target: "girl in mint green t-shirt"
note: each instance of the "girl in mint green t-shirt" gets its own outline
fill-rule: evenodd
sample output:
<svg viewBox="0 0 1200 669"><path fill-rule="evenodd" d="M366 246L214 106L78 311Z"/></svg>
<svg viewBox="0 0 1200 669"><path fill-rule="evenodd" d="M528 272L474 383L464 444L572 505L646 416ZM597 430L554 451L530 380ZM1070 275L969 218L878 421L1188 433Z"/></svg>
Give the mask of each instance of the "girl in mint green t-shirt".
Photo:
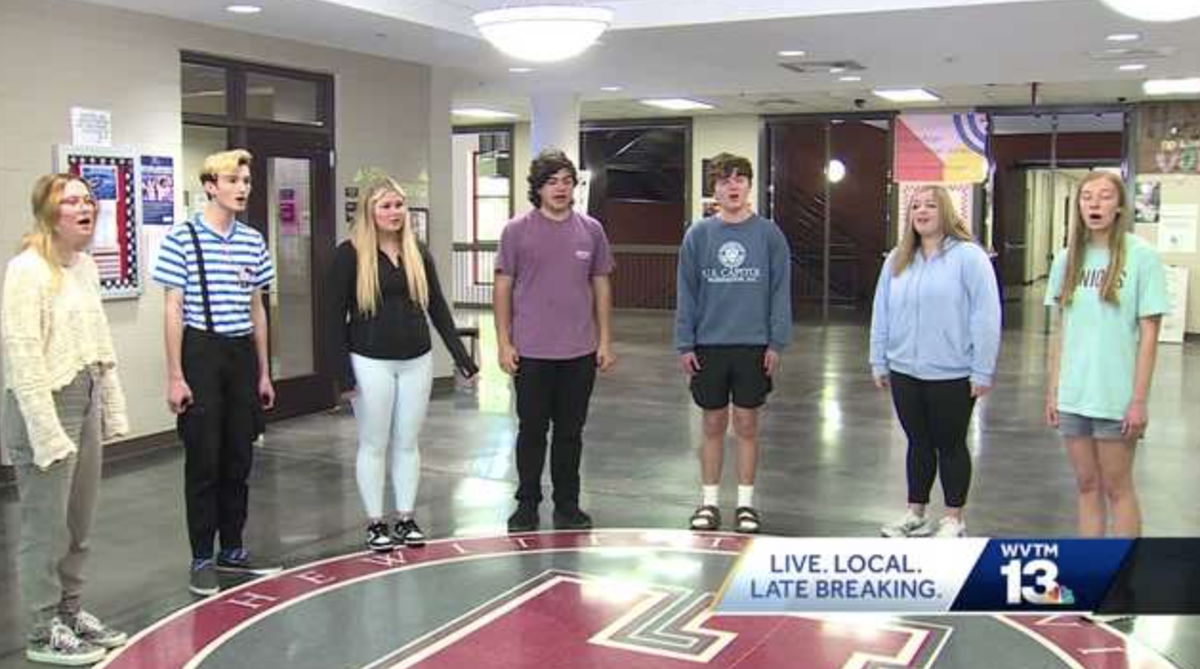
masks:
<svg viewBox="0 0 1200 669"><path fill-rule="evenodd" d="M1107 172L1092 172L1083 179L1076 191L1077 210L1072 225L1069 247L1057 256L1051 268L1045 303L1061 313L1061 324L1051 341L1045 419L1062 434L1078 485L1078 525L1081 536L1104 536L1110 516L1114 536L1137 536L1141 530L1140 512L1132 477L1135 448L1148 423L1147 400L1154 364L1161 315L1168 310L1164 269L1158 254L1140 238L1125 232L1128 213L1124 185L1118 176Z"/></svg>

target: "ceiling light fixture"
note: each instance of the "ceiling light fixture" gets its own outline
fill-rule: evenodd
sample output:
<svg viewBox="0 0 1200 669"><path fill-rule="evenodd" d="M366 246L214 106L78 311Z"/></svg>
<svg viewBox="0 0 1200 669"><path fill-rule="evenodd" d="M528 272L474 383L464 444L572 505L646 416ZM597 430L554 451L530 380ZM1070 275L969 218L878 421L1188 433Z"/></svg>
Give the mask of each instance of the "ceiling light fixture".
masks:
<svg viewBox="0 0 1200 669"><path fill-rule="evenodd" d="M938 95L924 88L908 88L906 89L875 89L871 92L877 96L893 102L934 102L942 100Z"/></svg>
<svg viewBox="0 0 1200 669"><path fill-rule="evenodd" d="M1180 21L1200 16L1200 4L1194 0L1100 0L1112 10L1129 17L1142 21L1155 22L1161 22Z"/></svg>
<svg viewBox="0 0 1200 669"><path fill-rule="evenodd" d="M511 67L507 69L511 73L520 74L534 72L533 68L525 67Z"/></svg>
<svg viewBox="0 0 1200 669"><path fill-rule="evenodd" d="M606 92L618 92L622 90L622 87L613 85L614 86L602 86L599 90Z"/></svg>
<svg viewBox="0 0 1200 669"><path fill-rule="evenodd" d="M245 4L232 4L225 7L226 11L237 14L241 14L245 15L256 14L263 10L260 6Z"/></svg>
<svg viewBox="0 0 1200 669"><path fill-rule="evenodd" d="M858 82L862 81L862 77L855 75L847 75L839 77L839 81L844 82Z"/></svg>
<svg viewBox="0 0 1200 669"><path fill-rule="evenodd" d="M647 99L639 100L642 104L663 109L674 111L684 111L714 109L713 105L706 103L688 99L680 98L664 98L660 99Z"/></svg>
<svg viewBox="0 0 1200 669"><path fill-rule="evenodd" d="M1106 36L1106 41L1117 42L1128 42L1140 40L1140 34L1136 33L1116 33Z"/></svg>
<svg viewBox="0 0 1200 669"><path fill-rule="evenodd" d="M1140 63L1126 63L1118 66L1117 70L1128 72L1141 71L1147 69L1147 65Z"/></svg>
<svg viewBox="0 0 1200 669"><path fill-rule="evenodd" d="M482 108L460 108L451 110L453 115L471 118L492 119L501 119L516 118L516 114L501 111Z"/></svg>
<svg viewBox="0 0 1200 669"><path fill-rule="evenodd" d="M500 51L519 60L538 62L551 62L569 59L581 53L594 43L610 24L614 15L611 9L570 5L539 5L535 6L509 7L477 13L472 18L483 37Z"/></svg>
<svg viewBox="0 0 1200 669"><path fill-rule="evenodd" d="M782 50L777 52L777 55L781 57L801 57L806 56L807 52L803 50Z"/></svg>
<svg viewBox="0 0 1200 669"><path fill-rule="evenodd" d="M1148 95L1200 94L1200 77L1194 78L1162 79L1146 80L1143 84L1143 91Z"/></svg>

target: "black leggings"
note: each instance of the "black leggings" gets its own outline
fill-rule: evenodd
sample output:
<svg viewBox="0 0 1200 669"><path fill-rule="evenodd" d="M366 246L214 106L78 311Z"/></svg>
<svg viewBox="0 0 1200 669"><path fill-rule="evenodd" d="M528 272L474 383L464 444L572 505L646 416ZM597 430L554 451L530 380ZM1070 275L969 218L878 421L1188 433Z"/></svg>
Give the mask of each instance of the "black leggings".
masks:
<svg viewBox="0 0 1200 669"><path fill-rule="evenodd" d="M908 502L914 504L928 504L934 477L940 472L946 507L957 508L965 506L972 470L971 458L966 445L966 437L975 401L971 395L969 379L927 381L891 371L890 380L893 400L899 419L908 438L907 464Z"/></svg>

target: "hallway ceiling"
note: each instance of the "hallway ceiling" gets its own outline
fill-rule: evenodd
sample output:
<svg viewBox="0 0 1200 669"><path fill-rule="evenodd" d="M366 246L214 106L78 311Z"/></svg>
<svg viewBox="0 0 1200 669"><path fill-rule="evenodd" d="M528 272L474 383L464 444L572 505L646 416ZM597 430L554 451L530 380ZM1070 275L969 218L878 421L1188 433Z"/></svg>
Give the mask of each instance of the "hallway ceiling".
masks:
<svg viewBox="0 0 1200 669"><path fill-rule="evenodd" d="M1046 105L1144 99L1140 84L1146 78L1200 76L1200 19L1168 24L1134 22L1110 11L1097 0L609 0L584 3L608 6L616 11L615 23L598 45L571 62L538 66L532 73L511 73L508 68L523 65L499 54L475 35L470 14L506 4L501 0L254 0L264 8L260 15L240 16L224 11L224 0L85 0L106 5L447 68L455 80L455 106L489 107L528 117L528 94L542 90L572 91L581 94L583 118L668 115L635 102L644 97L689 97L717 105L707 114L853 111L855 98L865 100L865 109L893 109L897 106L870 95L872 87L928 87L944 98L933 106L1029 105L1032 82L1039 82L1038 102ZM780 63L852 60L862 64L861 81L839 81L840 72L798 73ZM1119 44L1105 41L1106 34L1140 32L1142 40ZM1116 70L1123 62L1147 65L1141 73ZM778 50L806 50L805 57L779 57ZM602 92L604 86L621 86L621 91ZM1122 55L1110 49L1135 49Z"/></svg>

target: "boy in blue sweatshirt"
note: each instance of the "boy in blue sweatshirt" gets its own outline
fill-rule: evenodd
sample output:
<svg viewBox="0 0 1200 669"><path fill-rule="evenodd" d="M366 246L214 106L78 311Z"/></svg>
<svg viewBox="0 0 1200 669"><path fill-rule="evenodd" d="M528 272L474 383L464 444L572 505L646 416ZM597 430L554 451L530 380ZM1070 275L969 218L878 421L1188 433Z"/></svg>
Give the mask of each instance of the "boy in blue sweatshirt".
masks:
<svg viewBox="0 0 1200 669"><path fill-rule="evenodd" d="M894 406L908 439L907 466L908 510L903 517L882 527L881 532L886 537L925 536L957 537L966 535L964 511L971 475L971 460L965 441L975 400L991 390L1000 341L1000 307L996 279L986 252L976 243L955 210L949 194L943 187L931 186L917 191L909 204L908 220L902 239L882 266L875 294L871 328L870 363L877 388L891 388ZM947 513L937 528L924 516L933 482L940 471Z"/></svg>
<svg viewBox="0 0 1200 669"><path fill-rule="evenodd" d="M756 473L758 409L765 403L781 353L791 338L790 251L785 237L775 223L753 213L750 201L752 167L748 159L723 152L712 159L708 177L714 180L719 211L715 216L698 221L690 227L681 246L678 260L675 344L695 402L703 411L703 444L701 450L702 501L690 520L691 530L715 530L719 528L718 490L722 471L724 439L730 420L730 401L737 448L739 477L735 530L746 533L757 533L762 522L753 502L753 487Z"/></svg>

